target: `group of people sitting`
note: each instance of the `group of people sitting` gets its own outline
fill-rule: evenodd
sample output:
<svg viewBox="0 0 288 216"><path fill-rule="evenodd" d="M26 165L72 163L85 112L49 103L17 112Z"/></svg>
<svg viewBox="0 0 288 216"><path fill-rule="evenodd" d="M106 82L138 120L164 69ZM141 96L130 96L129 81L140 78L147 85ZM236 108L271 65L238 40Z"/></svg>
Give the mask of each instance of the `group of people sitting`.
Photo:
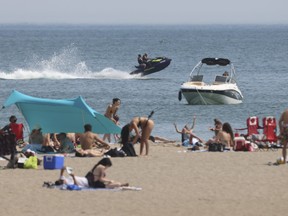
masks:
<svg viewBox="0 0 288 216"><path fill-rule="evenodd" d="M196 150L200 149L200 147L208 148L210 144L221 144L228 150L232 150L234 147L234 134L231 125L227 122L223 124L222 123L219 119L214 119L214 127L210 128L209 129L209 130L214 131L215 135L212 138L205 142L204 139L203 139L196 135L193 131L195 125L196 117L194 116L191 128L187 124L181 129L183 130L179 131L176 124L174 122L174 125L176 132L181 134L181 139L182 145L187 147L192 146L192 150Z"/></svg>
<svg viewBox="0 0 288 216"><path fill-rule="evenodd" d="M75 152L76 156L85 157L85 156L96 157L102 156L111 148L109 144L100 138L98 134L92 132L92 126L89 124L84 124L84 133L42 133L42 129L41 126L36 126L32 130L29 135L28 143L24 143L24 125L21 123L17 124L17 118L14 116L9 117L10 123L0 130L2 131L11 130L16 136L17 142L23 143L23 146L18 145L26 150L36 144L41 145L43 153L50 152L52 151L56 153L70 153ZM120 140L122 140L122 144L132 143L133 145L138 142L140 143L140 155L149 155L149 140L151 136L151 133L154 127L154 121L148 117L134 117L129 123L123 126ZM130 136L131 132L133 132L135 136ZM119 104L119 99L114 102ZM127 133L123 133L123 131L127 131Z"/></svg>

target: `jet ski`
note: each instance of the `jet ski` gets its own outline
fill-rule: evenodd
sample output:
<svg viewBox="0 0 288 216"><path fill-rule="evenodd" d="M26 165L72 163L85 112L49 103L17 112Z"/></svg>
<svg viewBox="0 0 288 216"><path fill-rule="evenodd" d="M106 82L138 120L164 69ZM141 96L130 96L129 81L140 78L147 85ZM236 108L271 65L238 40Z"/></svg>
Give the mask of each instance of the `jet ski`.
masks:
<svg viewBox="0 0 288 216"><path fill-rule="evenodd" d="M144 67L140 65L136 66L136 70L132 71L130 74L130 75L141 74L141 76L145 76L162 70L166 68L170 63L172 59L171 59L164 57L155 57L157 58L150 59L148 60L145 68L142 68Z"/></svg>

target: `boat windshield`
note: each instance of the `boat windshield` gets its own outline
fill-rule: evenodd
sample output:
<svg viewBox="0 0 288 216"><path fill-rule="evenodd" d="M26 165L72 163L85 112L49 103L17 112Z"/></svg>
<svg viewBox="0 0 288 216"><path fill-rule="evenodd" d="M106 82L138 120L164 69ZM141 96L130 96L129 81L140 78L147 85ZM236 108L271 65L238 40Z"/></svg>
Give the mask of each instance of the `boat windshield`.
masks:
<svg viewBox="0 0 288 216"><path fill-rule="evenodd" d="M191 81L196 82L202 82L203 78L203 75L194 75L191 80Z"/></svg>

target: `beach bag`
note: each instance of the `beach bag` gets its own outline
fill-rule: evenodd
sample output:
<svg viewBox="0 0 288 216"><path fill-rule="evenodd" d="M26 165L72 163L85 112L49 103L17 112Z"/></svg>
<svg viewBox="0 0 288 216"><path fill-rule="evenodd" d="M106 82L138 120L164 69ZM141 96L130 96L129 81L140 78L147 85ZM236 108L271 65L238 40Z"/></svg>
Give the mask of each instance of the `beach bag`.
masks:
<svg viewBox="0 0 288 216"><path fill-rule="evenodd" d="M250 152L254 151L253 145L250 143L246 143L245 146L245 151L249 151Z"/></svg>
<svg viewBox="0 0 288 216"><path fill-rule="evenodd" d="M113 148L115 149L111 149L104 154L107 155L108 155L112 157L125 157L126 156L125 152L120 149L119 151L117 148Z"/></svg>
<svg viewBox="0 0 288 216"><path fill-rule="evenodd" d="M225 148L225 145L224 145L220 143L210 143L208 147L208 151L215 152L223 152Z"/></svg>
<svg viewBox="0 0 288 216"><path fill-rule="evenodd" d="M37 156L30 156L24 163L24 168L27 169L37 169L38 165L37 165L38 163Z"/></svg>
<svg viewBox="0 0 288 216"><path fill-rule="evenodd" d="M242 143L236 143L235 147L235 151L244 151L244 147L245 145L240 144Z"/></svg>
<svg viewBox="0 0 288 216"><path fill-rule="evenodd" d="M127 143L123 145L121 149L121 150L125 152L126 156L137 156L136 151L135 153L134 145L131 143Z"/></svg>

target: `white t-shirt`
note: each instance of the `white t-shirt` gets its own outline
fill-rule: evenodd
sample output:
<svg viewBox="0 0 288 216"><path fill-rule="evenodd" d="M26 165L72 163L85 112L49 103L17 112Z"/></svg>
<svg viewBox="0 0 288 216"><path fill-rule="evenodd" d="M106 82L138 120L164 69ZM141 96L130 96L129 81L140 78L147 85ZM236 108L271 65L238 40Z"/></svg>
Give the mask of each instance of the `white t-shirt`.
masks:
<svg viewBox="0 0 288 216"><path fill-rule="evenodd" d="M85 187L89 187L88 181L86 177L83 177L75 176L75 178L79 187L83 188ZM71 176L67 177L63 176L63 180L65 180L67 185L73 185L74 183L74 181L72 177Z"/></svg>

